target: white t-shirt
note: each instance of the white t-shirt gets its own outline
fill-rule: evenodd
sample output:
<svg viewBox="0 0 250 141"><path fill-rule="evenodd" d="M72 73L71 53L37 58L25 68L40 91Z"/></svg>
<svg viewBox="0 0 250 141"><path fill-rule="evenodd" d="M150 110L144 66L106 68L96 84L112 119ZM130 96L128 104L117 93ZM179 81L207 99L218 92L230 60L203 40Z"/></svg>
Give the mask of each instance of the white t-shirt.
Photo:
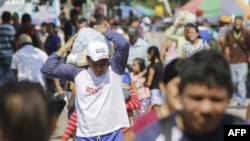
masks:
<svg viewBox="0 0 250 141"><path fill-rule="evenodd" d="M46 83L45 82L44 77L40 70L41 68L44 64L48 57L46 53L43 51L30 45L26 45L24 46L16 52L15 52L13 56L11 65L11 69L17 70L17 75L18 81L24 80L28 80L32 82L37 82L41 84L44 88Z"/></svg>
<svg viewBox="0 0 250 141"><path fill-rule="evenodd" d="M75 103L77 114L77 129L76 136L83 137L90 137L107 134L119 129L122 127L129 127L128 115L127 114L123 95L121 86L122 80L123 75L119 75L113 71L110 66L106 73L100 77L96 77L90 69L83 70L76 75L75 80L75 86L77 94L76 97L76 103ZM110 89L115 88L117 89Z"/></svg>

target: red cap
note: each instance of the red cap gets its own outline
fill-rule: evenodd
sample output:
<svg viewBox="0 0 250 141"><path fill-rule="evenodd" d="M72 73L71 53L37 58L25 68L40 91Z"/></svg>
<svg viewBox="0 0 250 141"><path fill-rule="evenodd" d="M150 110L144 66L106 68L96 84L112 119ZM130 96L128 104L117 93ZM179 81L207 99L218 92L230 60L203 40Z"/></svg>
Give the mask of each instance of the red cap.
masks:
<svg viewBox="0 0 250 141"><path fill-rule="evenodd" d="M203 12L204 14L203 10L199 9L196 11L196 15L199 16L203 16Z"/></svg>

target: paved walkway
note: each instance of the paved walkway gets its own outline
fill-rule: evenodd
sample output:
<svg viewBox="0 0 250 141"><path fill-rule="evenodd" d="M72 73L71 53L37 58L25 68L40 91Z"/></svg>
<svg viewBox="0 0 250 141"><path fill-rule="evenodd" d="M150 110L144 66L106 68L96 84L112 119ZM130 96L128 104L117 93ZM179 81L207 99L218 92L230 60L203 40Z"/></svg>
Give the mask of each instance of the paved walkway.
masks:
<svg viewBox="0 0 250 141"><path fill-rule="evenodd" d="M56 128L53 134L52 135L51 140L49 141L60 141L60 140L65 128L66 128L67 122L68 121L67 117L67 113L64 109L60 116L57 122Z"/></svg>

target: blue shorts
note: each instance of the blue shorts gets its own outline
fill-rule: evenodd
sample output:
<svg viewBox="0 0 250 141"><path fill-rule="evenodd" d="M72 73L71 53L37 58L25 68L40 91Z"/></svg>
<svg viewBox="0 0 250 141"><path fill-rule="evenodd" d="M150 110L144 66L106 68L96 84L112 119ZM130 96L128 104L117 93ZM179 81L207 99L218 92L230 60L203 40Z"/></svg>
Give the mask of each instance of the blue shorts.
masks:
<svg viewBox="0 0 250 141"><path fill-rule="evenodd" d="M119 130L117 130L111 133L104 135L92 137L80 137L76 136L76 141L123 141L124 139L123 133L122 132L120 128Z"/></svg>

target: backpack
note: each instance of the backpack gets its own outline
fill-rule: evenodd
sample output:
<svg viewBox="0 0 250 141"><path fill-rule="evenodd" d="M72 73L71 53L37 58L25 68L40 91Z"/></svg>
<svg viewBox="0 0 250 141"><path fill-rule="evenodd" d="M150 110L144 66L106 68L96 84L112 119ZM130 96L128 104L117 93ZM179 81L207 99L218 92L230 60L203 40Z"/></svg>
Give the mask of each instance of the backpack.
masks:
<svg viewBox="0 0 250 141"><path fill-rule="evenodd" d="M213 37L213 29L210 34L210 39L208 43L210 47L210 51L211 50L219 51L217 50L219 49L217 40Z"/></svg>

